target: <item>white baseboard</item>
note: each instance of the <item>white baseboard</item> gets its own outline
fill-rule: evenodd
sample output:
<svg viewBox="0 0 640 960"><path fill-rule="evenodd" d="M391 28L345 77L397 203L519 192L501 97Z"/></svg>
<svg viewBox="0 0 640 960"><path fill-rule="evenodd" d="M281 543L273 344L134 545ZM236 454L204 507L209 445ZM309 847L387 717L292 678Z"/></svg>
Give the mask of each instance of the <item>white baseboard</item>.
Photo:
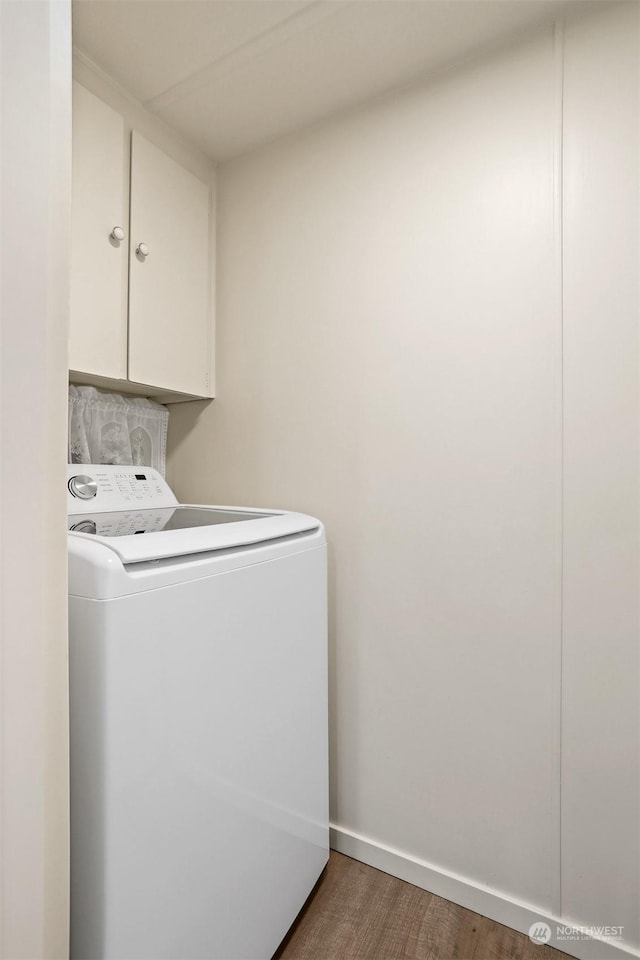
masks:
<svg viewBox="0 0 640 960"><path fill-rule="evenodd" d="M461 876L446 872L425 862L373 840L332 824L330 838L331 848L360 861L527 935L531 926L537 921L548 924L552 932L549 945L582 960L620 960L640 957L640 950L624 945L624 941L603 940L596 937L581 939L564 939L563 928L571 926L578 936L581 929L573 922L538 910L535 906L515 900L504 893L480 885Z"/></svg>

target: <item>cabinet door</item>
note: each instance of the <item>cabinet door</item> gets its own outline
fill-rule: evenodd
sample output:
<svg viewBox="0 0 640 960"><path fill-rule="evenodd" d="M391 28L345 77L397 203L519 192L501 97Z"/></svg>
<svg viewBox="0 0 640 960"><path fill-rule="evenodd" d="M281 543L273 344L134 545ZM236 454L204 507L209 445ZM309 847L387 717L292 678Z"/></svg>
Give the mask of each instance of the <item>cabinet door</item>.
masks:
<svg viewBox="0 0 640 960"><path fill-rule="evenodd" d="M209 297L210 279L210 188L134 131L132 135L130 250L129 333L129 379L167 389L204 396L210 395L211 321Z"/></svg>
<svg viewBox="0 0 640 960"><path fill-rule="evenodd" d="M77 83L73 83L73 154L71 288L69 365L72 370L113 378L126 378L128 237L126 176L128 149L123 118ZM116 226L124 231L124 239L119 241L110 236Z"/></svg>

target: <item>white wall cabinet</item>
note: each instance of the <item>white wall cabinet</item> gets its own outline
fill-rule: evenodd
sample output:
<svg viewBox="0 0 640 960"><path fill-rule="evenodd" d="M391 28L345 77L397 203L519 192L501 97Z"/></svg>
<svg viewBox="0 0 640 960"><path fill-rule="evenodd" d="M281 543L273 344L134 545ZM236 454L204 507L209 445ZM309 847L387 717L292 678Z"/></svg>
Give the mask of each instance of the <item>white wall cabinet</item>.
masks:
<svg viewBox="0 0 640 960"><path fill-rule="evenodd" d="M128 214L127 173L128 146L124 121L119 114L78 84L73 83L73 167L71 289L69 364L71 369L107 378L127 379L127 258ZM125 238L121 243L109 237L116 226L123 230Z"/></svg>
<svg viewBox="0 0 640 960"><path fill-rule="evenodd" d="M210 351L209 294L209 187L144 138L134 131L132 135L130 235L129 334L129 378L135 381L155 384L184 393L207 396L210 388L210 373L207 358Z"/></svg>
<svg viewBox="0 0 640 960"><path fill-rule="evenodd" d="M70 342L71 380L170 399L211 396L212 376L211 259L210 187L134 130L130 139L123 117L79 84L74 84L72 275Z"/></svg>

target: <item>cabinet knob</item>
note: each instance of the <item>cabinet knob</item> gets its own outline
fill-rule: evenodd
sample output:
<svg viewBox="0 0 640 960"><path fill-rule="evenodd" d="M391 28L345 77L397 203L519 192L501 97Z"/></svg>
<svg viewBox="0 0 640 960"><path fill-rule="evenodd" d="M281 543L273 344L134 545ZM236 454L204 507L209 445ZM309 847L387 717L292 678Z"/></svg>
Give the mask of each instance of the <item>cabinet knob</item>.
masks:
<svg viewBox="0 0 640 960"><path fill-rule="evenodd" d="M122 227L118 226L114 226L109 237L115 241L123 241L125 237L125 233Z"/></svg>
<svg viewBox="0 0 640 960"><path fill-rule="evenodd" d="M136 247L136 254L142 258L146 258L149 254L149 248L147 244L142 242Z"/></svg>

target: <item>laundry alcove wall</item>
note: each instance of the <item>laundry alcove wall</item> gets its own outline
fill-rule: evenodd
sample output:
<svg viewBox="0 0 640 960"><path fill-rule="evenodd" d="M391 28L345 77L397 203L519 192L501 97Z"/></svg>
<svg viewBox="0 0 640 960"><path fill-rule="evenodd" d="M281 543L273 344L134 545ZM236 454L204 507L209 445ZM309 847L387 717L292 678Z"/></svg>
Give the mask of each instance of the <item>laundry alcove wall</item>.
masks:
<svg viewBox="0 0 640 960"><path fill-rule="evenodd" d="M172 408L168 475L182 500L286 506L320 516L327 525L331 556L332 814L336 847L525 931L535 917L624 926L625 949L640 950L639 912L638 535L638 6L617 2L565 21L441 76L220 166L218 195L217 400ZM585 957L589 947L576 941L557 945ZM617 946L597 946L597 956L615 955Z"/></svg>

